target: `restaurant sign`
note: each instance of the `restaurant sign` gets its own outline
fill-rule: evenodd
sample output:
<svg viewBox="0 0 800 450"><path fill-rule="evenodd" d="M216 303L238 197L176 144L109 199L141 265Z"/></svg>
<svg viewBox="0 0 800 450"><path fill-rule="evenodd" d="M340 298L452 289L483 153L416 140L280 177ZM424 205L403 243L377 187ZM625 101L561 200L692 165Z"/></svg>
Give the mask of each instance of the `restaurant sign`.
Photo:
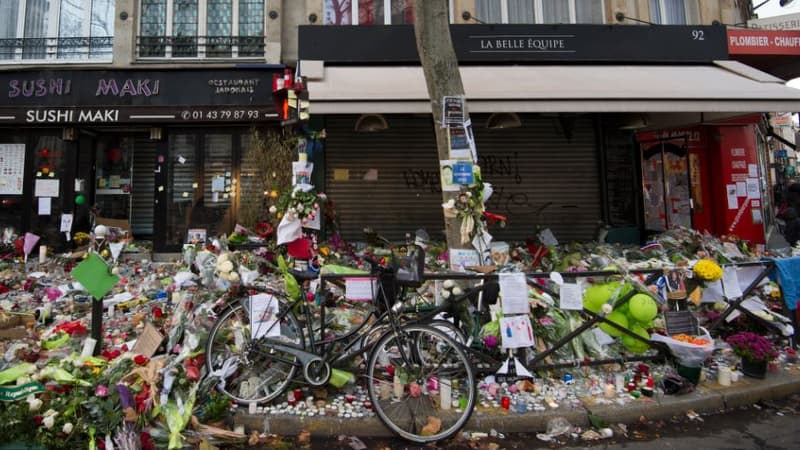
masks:
<svg viewBox="0 0 800 450"><path fill-rule="evenodd" d="M264 70L241 70L103 71L22 71L0 74L0 124L43 124L149 122L229 122L279 120L272 99L272 74L279 68L269 68Z"/></svg>

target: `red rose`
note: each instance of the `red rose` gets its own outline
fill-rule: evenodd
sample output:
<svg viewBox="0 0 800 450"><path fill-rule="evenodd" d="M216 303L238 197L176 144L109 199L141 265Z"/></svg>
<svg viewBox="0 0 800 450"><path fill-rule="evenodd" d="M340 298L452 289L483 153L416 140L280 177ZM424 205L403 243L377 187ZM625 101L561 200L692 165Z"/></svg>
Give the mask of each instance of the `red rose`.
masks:
<svg viewBox="0 0 800 450"><path fill-rule="evenodd" d="M148 363L149 362L149 358L143 355L136 355L134 358L134 362L138 365L144 365Z"/></svg>
<svg viewBox="0 0 800 450"><path fill-rule="evenodd" d="M195 366L189 366L187 367L186 368L186 375L187 379L191 381L195 381L199 380L200 376L200 372L198 368Z"/></svg>
<svg viewBox="0 0 800 450"><path fill-rule="evenodd" d="M163 314L163 313L162 309L158 306L153 306L152 310L151 311L154 317L157 318L162 318Z"/></svg>
<svg viewBox="0 0 800 450"><path fill-rule="evenodd" d="M41 425L43 421L43 416L39 415L35 415L33 418L35 422L37 425Z"/></svg>
<svg viewBox="0 0 800 450"><path fill-rule="evenodd" d="M155 450L155 445L152 440L151 435L148 433L143 431L140 435L140 439L141 447L142 450Z"/></svg>

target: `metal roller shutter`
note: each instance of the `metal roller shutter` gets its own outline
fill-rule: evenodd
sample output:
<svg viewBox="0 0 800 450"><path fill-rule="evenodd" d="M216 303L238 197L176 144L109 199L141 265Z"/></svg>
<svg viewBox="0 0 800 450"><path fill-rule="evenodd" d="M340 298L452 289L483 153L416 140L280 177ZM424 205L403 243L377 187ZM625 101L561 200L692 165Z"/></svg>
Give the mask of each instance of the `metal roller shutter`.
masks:
<svg viewBox="0 0 800 450"><path fill-rule="evenodd" d="M150 140L144 136L137 136L134 141L133 172L133 179L131 197L132 204L130 221L133 234L139 236L153 236L155 178L154 174L156 157L156 142Z"/></svg>
<svg viewBox="0 0 800 450"><path fill-rule="evenodd" d="M590 117L576 117L569 140L564 136L564 122L555 117L521 116L523 127L513 129L491 130L484 127L486 115L472 115L479 159L484 179L494 185L495 193L487 205L490 211L509 216L507 228L492 227L490 231L497 240L517 241L533 235L537 223L544 227L550 227L560 241L591 240L602 216L599 171L594 122ZM385 116L389 126L387 130L374 133L355 133L354 126L357 116L342 115L326 117L326 191L339 213L344 237L353 240L363 240L363 228L368 226L390 239L401 239L407 233L423 227L435 238L441 238L443 226L439 177L434 135L431 118L402 115ZM554 202L537 217L536 210L549 202ZM378 180L365 179L370 171Z"/></svg>

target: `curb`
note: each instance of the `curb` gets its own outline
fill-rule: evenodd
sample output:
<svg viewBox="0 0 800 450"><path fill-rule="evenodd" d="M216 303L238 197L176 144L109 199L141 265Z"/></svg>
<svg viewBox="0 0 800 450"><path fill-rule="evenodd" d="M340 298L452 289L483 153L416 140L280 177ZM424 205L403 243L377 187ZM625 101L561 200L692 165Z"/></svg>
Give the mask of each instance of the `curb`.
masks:
<svg viewBox="0 0 800 450"><path fill-rule="evenodd" d="M699 413L712 413L748 405L764 400L783 398L794 393L800 393L800 368L768 374L764 380L742 379L732 386L724 387L713 381L707 381L700 385L696 391L682 396L663 396L657 399L644 398L621 405L604 405L591 407L592 412L611 423L628 423L636 421L642 416L656 420L667 420L674 416L685 415L689 409ZM234 416L234 426L243 425L248 434L252 430L293 437L303 431L309 431L313 437L328 437L342 435L352 435L362 437L390 437L394 435L375 416L356 420L330 417L303 418L294 416L253 414L238 411ZM474 412L464 430L488 432L493 429L503 433L532 432L544 432L550 419L563 416L570 424L584 427L589 425L586 410L576 408L559 408L539 413L514 414L504 410L487 412L478 410Z"/></svg>

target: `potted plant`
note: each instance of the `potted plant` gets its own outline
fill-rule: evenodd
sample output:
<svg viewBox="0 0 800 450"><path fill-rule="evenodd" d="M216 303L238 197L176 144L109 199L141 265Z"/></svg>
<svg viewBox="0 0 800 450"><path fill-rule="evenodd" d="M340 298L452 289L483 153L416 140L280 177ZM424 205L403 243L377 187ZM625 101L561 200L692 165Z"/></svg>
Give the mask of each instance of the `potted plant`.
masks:
<svg viewBox="0 0 800 450"><path fill-rule="evenodd" d="M778 351L768 339L758 334L750 332L742 331L728 337L726 341L737 355L741 357L742 363L742 371L745 375L756 378L764 378L767 370L768 363L778 357Z"/></svg>

